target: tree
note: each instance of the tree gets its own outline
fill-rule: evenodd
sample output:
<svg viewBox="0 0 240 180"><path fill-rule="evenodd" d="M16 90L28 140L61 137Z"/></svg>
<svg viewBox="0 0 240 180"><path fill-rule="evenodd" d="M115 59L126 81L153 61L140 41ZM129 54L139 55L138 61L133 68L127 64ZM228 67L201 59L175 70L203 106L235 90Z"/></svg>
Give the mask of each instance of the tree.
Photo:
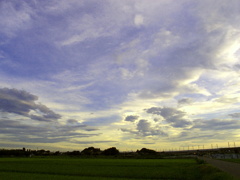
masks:
<svg viewBox="0 0 240 180"><path fill-rule="evenodd" d="M104 155L118 155L119 154L119 150L117 149L115 148L117 147L113 147L106 149L101 153Z"/></svg>
<svg viewBox="0 0 240 180"><path fill-rule="evenodd" d="M139 151L138 149L137 152L137 153L142 154L156 154L157 152L153 150L145 148L143 148Z"/></svg>
<svg viewBox="0 0 240 180"><path fill-rule="evenodd" d="M81 153L81 154L86 155L98 155L102 152L101 151L99 148L89 147L87 148L85 148Z"/></svg>
<svg viewBox="0 0 240 180"><path fill-rule="evenodd" d="M79 156L81 154L80 151L74 151L67 153L72 156Z"/></svg>

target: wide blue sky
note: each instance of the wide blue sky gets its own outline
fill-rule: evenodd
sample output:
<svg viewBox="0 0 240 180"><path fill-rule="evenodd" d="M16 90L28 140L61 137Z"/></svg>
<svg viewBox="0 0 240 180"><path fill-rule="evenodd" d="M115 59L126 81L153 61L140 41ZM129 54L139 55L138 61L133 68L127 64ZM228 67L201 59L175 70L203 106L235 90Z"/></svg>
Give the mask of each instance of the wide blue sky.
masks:
<svg viewBox="0 0 240 180"><path fill-rule="evenodd" d="M41 148L56 150L79 150L91 146L98 147L102 149L114 146L123 151L139 149L143 147L159 150L204 146L209 149L212 145L227 146L227 143L240 145L240 102L240 0L234 0L117 0L0 0L0 148L14 147Z"/></svg>

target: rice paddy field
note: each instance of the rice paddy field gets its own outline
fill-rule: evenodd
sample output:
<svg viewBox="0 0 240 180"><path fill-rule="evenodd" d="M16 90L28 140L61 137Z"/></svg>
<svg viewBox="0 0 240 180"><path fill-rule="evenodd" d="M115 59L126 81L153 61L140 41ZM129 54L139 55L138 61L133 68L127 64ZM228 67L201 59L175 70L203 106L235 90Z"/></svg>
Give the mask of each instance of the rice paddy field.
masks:
<svg viewBox="0 0 240 180"><path fill-rule="evenodd" d="M140 179L144 180L151 179L162 179L166 180L169 179L190 180L207 179L222 180L234 179L230 175L226 174L211 166L206 164L200 164L194 159L103 159L91 159L69 158L49 158L0 158L0 179L3 180L26 180L31 179L38 180L42 179L47 180L47 179L56 180L73 180L77 179L96 180L129 180Z"/></svg>

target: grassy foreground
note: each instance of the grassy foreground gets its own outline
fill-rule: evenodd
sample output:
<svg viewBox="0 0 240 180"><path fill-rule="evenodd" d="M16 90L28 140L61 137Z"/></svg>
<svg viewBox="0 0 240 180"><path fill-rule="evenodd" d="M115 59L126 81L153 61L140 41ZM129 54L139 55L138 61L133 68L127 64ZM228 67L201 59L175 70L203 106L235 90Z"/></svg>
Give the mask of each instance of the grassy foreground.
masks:
<svg viewBox="0 0 240 180"><path fill-rule="evenodd" d="M178 179L185 180L216 179L223 180L234 179L222 172L206 164L199 164L193 159L85 159L63 158L0 158L0 179L4 180L15 179L22 180L35 179L68 180L78 179L95 180L97 179L102 180L111 180L115 179L120 180L127 179L131 180L138 179Z"/></svg>

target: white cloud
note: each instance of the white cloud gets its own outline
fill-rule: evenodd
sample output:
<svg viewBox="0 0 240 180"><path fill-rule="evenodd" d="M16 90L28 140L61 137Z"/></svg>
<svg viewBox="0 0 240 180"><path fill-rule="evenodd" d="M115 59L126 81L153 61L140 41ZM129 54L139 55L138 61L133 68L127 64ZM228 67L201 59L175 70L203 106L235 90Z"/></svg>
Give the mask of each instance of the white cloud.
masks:
<svg viewBox="0 0 240 180"><path fill-rule="evenodd" d="M63 0L54 0L49 2L44 6L44 8L42 10L47 13L53 14L57 14L61 15L63 13L68 13L68 12L73 10L74 9L80 8L84 5L84 1L74 0L69 1ZM37 2L39 6L44 5L44 3L40 2L41 3Z"/></svg>
<svg viewBox="0 0 240 180"><path fill-rule="evenodd" d="M138 14L136 15L135 15L134 19L134 23L136 26L140 26L144 24L144 17L142 15Z"/></svg>

